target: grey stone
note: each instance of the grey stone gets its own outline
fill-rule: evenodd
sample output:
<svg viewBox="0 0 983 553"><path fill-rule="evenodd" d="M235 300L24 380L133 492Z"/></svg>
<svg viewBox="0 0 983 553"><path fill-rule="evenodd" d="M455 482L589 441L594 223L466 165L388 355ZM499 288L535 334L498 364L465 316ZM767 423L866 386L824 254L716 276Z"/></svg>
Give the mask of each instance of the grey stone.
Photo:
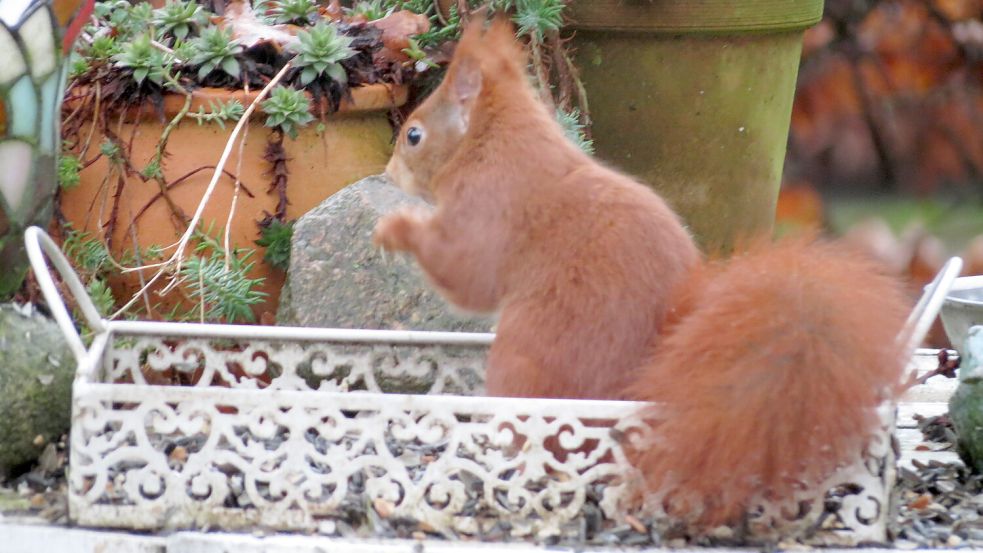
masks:
<svg viewBox="0 0 983 553"><path fill-rule="evenodd" d="M361 180L336 193L299 219L294 227L291 249L291 261L277 316L278 324L314 327L390 329L481 332L489 330L494 322L490 318L462 313L449 305L426 281L412 256L385 254L373 245L371 239L374 227L381 216L406 205L426 205L423 201L404 193L379 175Z"/></svg>
<svg viewBox="0 0 983 553"><path fill-rule="evenodd" d="M958 386L949 401L949 414L957 435L957 449L967 466L978 472L983 472L983 326L973 326L968 331L964 346L960 351L961 355Z"/></svg>
<svg viewBox="0 0 983 553"><path fill-rule="evenodd" d="M58 440L69 429L71 408L71 388L75 367L75 360L56 324L32 310L9 304L0 304L0 477L7 476L12 470L34 461L42 452L47 443ZM37 435L43 436L45 440L34 442Z"/></svg>

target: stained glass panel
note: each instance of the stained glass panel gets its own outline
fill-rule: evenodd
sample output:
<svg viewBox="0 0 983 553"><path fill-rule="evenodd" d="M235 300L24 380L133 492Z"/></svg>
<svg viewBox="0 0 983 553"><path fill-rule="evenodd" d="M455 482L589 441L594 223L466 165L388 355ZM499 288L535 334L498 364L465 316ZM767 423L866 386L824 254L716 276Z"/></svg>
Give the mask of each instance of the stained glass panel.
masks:
<svg viewBox="0 0 983 553"><path fill-rule="evenodd" d="M3 21L8 27L12 28L21 20L24 13L27 12L33 0L0 0L0 21Z"/></svg>
<svg viewBox="0 0 983 553"><path fill-rule="evenodd" d="M24 74L9 91L9 105L14 109L10 109L10 135L25 137L35 137L37 132L38 104L37 91L30 77Z"/></svg>
<svg viewBox="0 0 983 553"><path fill-rule="evenodd" d="M20 286L26 266L21 235L26 225L47 225L51 216L54 192L57 188L58 119L67 71L62 53L67 52L93 8L94 0L0 0L0 300L5 299Z"/></svg>
<svg viewBox="0 0 983 553"><path fill-rule="evenodd" d="M80 0L54 0L51 4L52 11L57 20L59 26L63 28L68 25L72 17L78 10L83 2Z"/></svg>
<svg viewBox="0 0 983 553"><path fill-rule="evenodd" d="M56 151L56 130L57 126L55 120L58 113L58 98L63 71L57 73L51 74L41 86L41 113L40 136L40 145L43 150L52 153Z"/></svg>
<svg viewBox="0 0 983 553"><path fill-rule="evenodd" d="M20 39L25 44L30 62L30 70L36 81L40 81L54 70L56 62L56 52L54 31L48 9L37 9L21 26L19 30Z"/></svg>
<svg viewBox="0 0 983 553"><path fill-rule="evenodd" d="M0 165L3 169L0 173L0 193L8 207L10 220L20 222L20 216L19 212L30 174L33 160L33 151L31 145L25 142L17 140L7 140L0 143Z"/></svg>
<svg viewBox="0 0 983 553"><path fill-rule="evenodd" d="M0 23L0 58L0 87L6 86L27 71L23 57L20 53L20 49L13 37L5 26Z"/></svg>

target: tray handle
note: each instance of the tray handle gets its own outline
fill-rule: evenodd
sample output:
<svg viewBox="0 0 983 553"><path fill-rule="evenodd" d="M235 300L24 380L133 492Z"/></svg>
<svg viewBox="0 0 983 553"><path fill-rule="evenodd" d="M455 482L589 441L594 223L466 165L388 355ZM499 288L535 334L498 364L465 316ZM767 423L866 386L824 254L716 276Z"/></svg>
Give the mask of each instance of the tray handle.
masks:
<svg viewBox="0 0 983 553"><path fill-rule="evenodd" d="M78 363L82 363L87 353L86 348L53 279L48 264L48 260L62 278L79 308L86 323L95 333L102 333L106 331L106 324L99 314L83 285L67 259L56 244L44 230L36 226L31 226L25 230L25 244L30 263L47 304L64 336Z"/></svg>
<svg viewBox="0 0 983 553"><path fill-rule="evenodd" d="M920 343L924 340L941 309L942 305L954 282L961 272L963 265L963 260L959 257L952 257L943 266L929 285L925 287L924 292L910 314L898 339L902 344L906 357L913 355Z"/></svg>

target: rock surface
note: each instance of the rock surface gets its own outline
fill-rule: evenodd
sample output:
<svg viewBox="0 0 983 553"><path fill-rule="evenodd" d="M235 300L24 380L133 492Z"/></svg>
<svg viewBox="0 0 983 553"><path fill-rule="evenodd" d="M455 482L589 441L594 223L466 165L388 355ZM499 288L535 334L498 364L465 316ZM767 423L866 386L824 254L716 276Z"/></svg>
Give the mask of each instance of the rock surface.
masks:
<svg viewBox="0 0 983 553"><path fill-rule="evenodd" d="M71 388L75 366L75 361L60 331L54 322L31 310L30 306L21 307L10 304L0 304L0 477L5 477L13 470L34 461L42 452L47 443L56 441L69 429L71 406Z"/></svg>
<svg viewBox="0 0 983 553"><path fill-rule="evenodd" d="M978 472L983 472L983 326L974 326L969 330L967 339L961 350L961 357L959 373L959 385L949 401L949 412L957 437L957 448L966 465Z"/></svg>
<svg viewBox="0 0 983 553"><path fill-rule="evenodd" d="M407 195L380 176L364 179L340 191L300 218L295 225L291 248L291 261L277 316L278 324L314 327L484 332L489 330L493 323L491 319L457 312L442 299L427 282L411 256L384 254L371 243L372 232L380 216L406 205L427 205L421 200Z"/></svg>

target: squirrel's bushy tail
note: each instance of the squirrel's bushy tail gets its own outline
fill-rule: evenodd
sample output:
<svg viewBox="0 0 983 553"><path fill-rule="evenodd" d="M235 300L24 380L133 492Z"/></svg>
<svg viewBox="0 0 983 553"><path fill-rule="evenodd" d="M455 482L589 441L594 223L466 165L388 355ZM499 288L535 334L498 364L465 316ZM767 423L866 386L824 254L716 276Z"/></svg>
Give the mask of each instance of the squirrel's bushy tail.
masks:
<svg viewBox="0 0 983 553"><path fill-rule="evenodd" d="M649 414L656 422L653 447L632 454L651 491L666 491L670 509L701 513L698 523L709 525L735 521L755 497L786 498L803 485L810 486L827 477L838 464L856 457L879 422L872 408L899 392L904 361L896 339L904 323L909 304L900 282L880 272L874 261L848 251L840 244L804 238L752 246L723 263L708 262L682 287L674 316L652 361L644 367L629 396L662 404Z"/></svg>

